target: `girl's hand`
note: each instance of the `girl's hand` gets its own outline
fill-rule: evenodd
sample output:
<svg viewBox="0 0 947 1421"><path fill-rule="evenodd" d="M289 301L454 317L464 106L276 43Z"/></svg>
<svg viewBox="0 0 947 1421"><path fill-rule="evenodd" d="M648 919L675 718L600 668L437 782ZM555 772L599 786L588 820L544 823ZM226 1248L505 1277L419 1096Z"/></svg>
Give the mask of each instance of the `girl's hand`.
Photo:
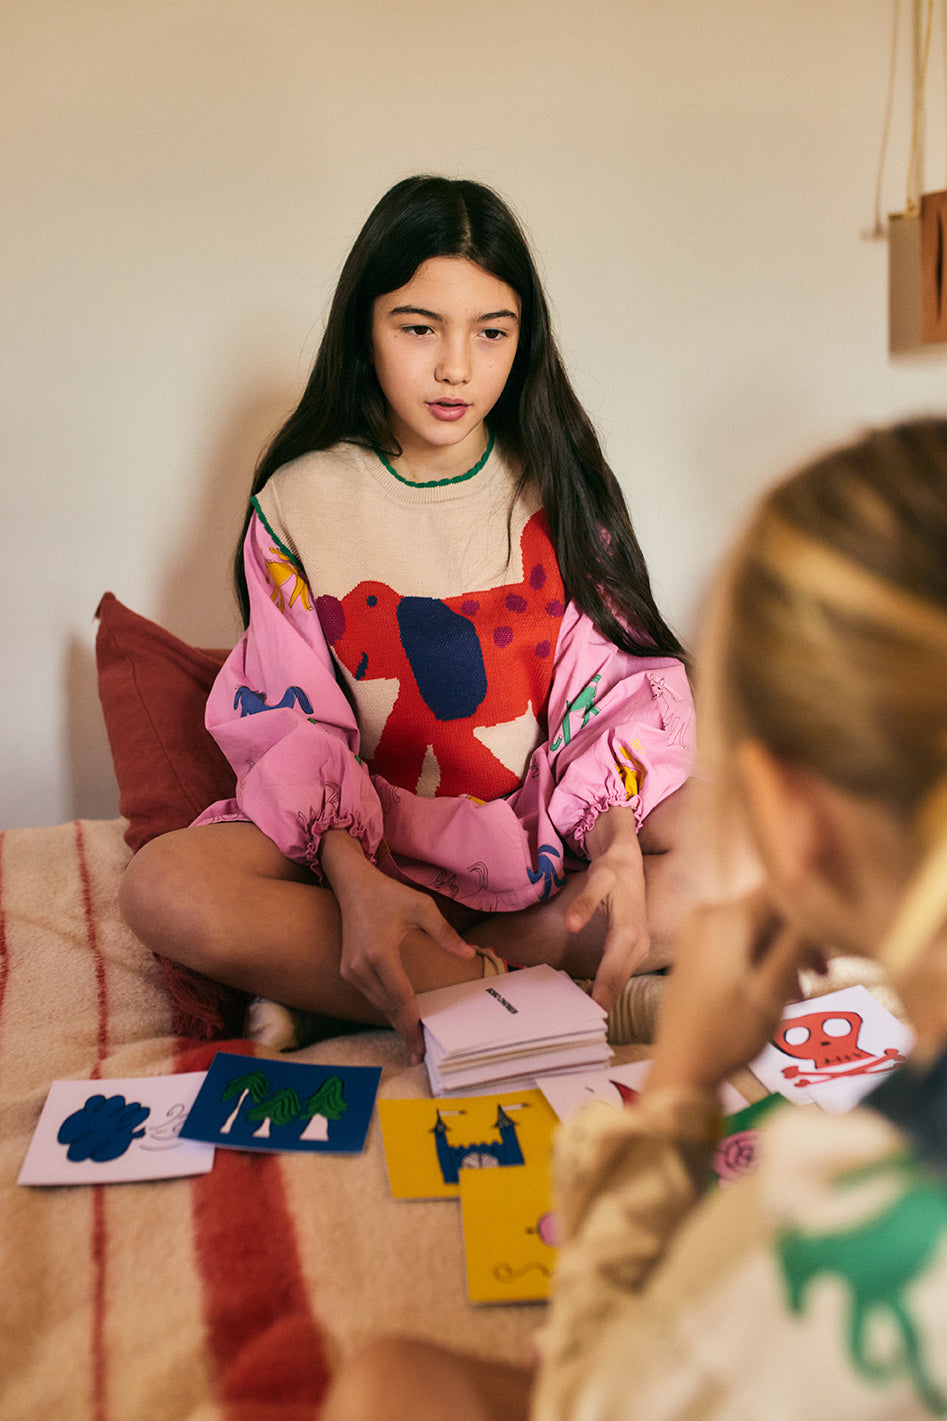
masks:
<svg viewBox="0 0 947 1421"><path fill-rule="evenodd" d="M651 946L647 922L644 865L633 810L617 806L602 813L585 839L590 861L582 892L569 907L565 920L567 929L575 933L585 926L596 910L604 911L608 922L607 934L592 993L593 997L606 1011L610 1009L630 976L642 967Z"/></svg>
<svg viewBox="0 0 947 1421"><path fill-rule="evenodd" d="M322 865L335 895L341 915L341 976L382 1012L406 1042L413 1065L424 1057L424 1041L414 990L403 965L401 947L408 935L420 933L449 955L471 959L476 953L445 920L429 895L396 882L369 863L357 841L345 831L333 830L322 836Z"/></svg>
<svg viewBox="0 0 947 1421"><path fill-rule="evenodd" d="M665 1087L713 1089L735 1069L752 1060L773 1036L787 1002L800 998L799 969L825 970L824 955L801 939L783 923L769 900L759 893L735 902L702 907L692 913L678 937L676 957L661 1010L654 1059L645 1087L648 1092Z"/></svg>

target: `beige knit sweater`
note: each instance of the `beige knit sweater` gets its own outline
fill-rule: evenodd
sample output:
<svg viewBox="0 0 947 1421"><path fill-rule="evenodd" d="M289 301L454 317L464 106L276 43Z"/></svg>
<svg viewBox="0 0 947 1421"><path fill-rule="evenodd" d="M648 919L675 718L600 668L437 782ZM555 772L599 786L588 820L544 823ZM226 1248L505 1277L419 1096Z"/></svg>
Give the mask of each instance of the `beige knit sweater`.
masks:
<svg viewBox="0 0 947 1421"><path fill-rule="evenodd" d="M621 1113L602 1105L588 1107L564 1126L558 1144L558 1183L564 1238L550 1318L540 1336L542 1358L533 1421L724 1421L912 1419L947 1414L947 1190L913 1158L904 1140L889 1123L865 1107L838 1118L812 1106L785 1106L763 1132L757 1171L704 1197L716 1106L710 1098L664 1095Z"/></svg>

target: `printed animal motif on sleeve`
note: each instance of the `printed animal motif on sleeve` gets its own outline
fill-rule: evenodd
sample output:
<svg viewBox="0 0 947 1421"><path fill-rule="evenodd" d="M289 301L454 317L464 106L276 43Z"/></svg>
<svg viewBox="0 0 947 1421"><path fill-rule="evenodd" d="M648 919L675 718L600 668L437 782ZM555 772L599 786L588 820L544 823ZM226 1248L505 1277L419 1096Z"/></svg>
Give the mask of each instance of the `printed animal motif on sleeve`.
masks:
<svg viewBox="0 0 947 1421"><path fill-rule="evenodd" d="M241 717L260 713L269 710L291 708L297 703L307 715L311 715L313 710L312 702L300 686L289 686L279 701L269 704L265 692L258 692L245 685L237 687L234 699L234 710L239 707Z"/></svg>
<svg viewBox="0 0 947 1421"><path fill-rule="evenodd" d="M687 745L687 733L691 718L691 704L672 689L665 675L649 673L648 679L650 684L652 697L658 705L668 740L668 745L679 745L683 747Z"/></svg>
<svg viewBox="0 0 947 1421"><path fill-rule="evenodd" d="M577 716L576 724L581 728L585 728L591 718L599 714L595 701L596 690L601 677L597 674L572 702L568 703L559 733L552 741L550 749L553 753L571 742L572 734L572 718Z"/></svg>
<svg viewBox="0 0 947 1421"><path fill-rule="evenodd" d="M306 610L311 612L312 606L310 590L301 571L285 552L276 547L270 547L273 558L265 563L267 581L272 587L271 599L275 604L280 612L284 612L299 599ZM286 597L287 585L289 592L288 600Z"/></svg>
<svg viewBox="0 0 947 1421"><path fill-rule="evenodd" d="M639 794L643 786L647 773L646 767L640 761L634 751L641 751L642 747L640 740L634 739L631 749L621 744L618 746L619 758L614 759L616 771L624 786L629 799Z"/></svg>
<svg viewBox="0 0 947 1421"><path fill-rule="evenodd" d="M564 591L544 515L539 511L526 523L521 540L523 581L443 599L402 595L382 582L362 581L342 598L319 596L315 606L327 641L345 674L357 703L364 756L372 772L412 792L428 795L472 795L489 801L513 791L521 781L529 754L544 737L545 716L559 630L564 612Z"/></svg>

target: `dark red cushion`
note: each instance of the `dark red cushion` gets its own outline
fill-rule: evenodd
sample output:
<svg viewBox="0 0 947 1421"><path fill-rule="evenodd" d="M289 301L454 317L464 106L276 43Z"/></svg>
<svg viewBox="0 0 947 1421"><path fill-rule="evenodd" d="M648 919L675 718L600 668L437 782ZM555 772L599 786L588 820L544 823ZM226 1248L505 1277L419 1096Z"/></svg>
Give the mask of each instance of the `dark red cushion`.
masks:
<svg viewBox="0 0 947 1421"><path fill-rule="evenodd" d="M192 647L153 622L125 607L111 592L105 592L97 610L96 657L100 698L119 791L119 811L128 821L124 837L134 852L159 835L185 827L213 801L234 796L235 774L204 725L204 704L228 651ZM173 1027L179 1036L209 1039L239 1035L246 995L158 955L163 977L174 1002Z"/></svg>
<svg viewBox="0 0 947 1421"><path fill-rule="evenodd" d="M192 647L151 621L125 607L110 591L99 603L96 648L99 692L120 795L119 810L129 822L125 837L133 852L156 836L187 825L210 803L234 795L235 774L204 725L205 704L211 687L228 651Z"/></svg>

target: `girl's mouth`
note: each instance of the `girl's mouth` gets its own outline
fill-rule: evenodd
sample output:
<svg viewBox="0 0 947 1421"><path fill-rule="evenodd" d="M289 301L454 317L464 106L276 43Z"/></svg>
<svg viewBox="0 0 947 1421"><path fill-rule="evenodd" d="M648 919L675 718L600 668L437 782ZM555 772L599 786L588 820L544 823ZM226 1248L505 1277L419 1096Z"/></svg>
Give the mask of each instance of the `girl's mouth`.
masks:
<svg viewBox="0 0 947 1421"><path fill-rule="evenodd" d="M456 421L463 417L469 406L466 402L460 401L438 400L440 401L428 402L428 407L435 418L446 421Z"/></svg>

